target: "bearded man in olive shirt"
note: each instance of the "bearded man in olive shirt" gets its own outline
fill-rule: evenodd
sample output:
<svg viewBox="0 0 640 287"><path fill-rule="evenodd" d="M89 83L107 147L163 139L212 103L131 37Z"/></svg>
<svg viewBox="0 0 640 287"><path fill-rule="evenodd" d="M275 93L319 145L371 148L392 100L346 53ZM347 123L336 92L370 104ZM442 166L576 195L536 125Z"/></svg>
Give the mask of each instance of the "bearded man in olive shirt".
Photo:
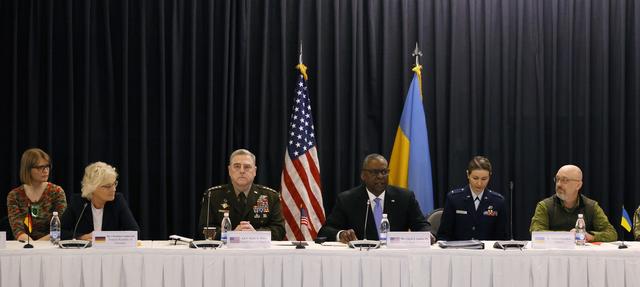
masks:
<svg viewBox="0 0 640 287"><path fill-rule="evenodd" d="M559 169L554 179L556 190L556 194L539 202L536 207L534 215L531 221L530 232L537 231L573 231L578 214L583 214L586 226L586 240L589 242L608 242L617 240L617 233L604 212L597 202L579 193L579 191L582 186L582 171L576 165L565 165Z"/></svg>

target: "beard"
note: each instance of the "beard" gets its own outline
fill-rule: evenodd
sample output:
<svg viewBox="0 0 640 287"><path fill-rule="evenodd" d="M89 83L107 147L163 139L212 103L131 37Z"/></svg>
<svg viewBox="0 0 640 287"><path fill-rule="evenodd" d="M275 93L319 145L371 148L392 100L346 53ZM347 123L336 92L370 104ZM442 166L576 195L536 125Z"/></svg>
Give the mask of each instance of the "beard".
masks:
<svg viewBox="0 0 640 287"><path fill-rule="evenodd" d="M560 199L564 201L566 200L566 198L564 194L565 193L560 193L557 189L556 191L556 196Z"/></svg>

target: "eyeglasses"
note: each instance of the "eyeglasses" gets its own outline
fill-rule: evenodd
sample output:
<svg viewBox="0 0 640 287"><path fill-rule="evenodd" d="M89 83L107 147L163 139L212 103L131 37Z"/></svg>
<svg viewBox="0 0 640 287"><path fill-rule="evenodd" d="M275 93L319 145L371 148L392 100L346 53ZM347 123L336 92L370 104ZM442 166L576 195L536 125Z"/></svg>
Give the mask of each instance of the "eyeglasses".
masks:
<svg viewBox="0 0 640 287"><path fill-rule="evenodd" d="M31 167L32 169L36 169L40 172L44 172L45 168L46 170L50 170L51 169L51 165L49 164L45 164L47 165L40 165Z"/></svg>
<svg viewBox="0 0 640 287"><path fill-rule="evenodd" d="M107 189L109 189L117 187L118 183L117 179L115 182L111 184L101 185L100 187Z"/></svg>
<svg viewBox="0 0 640 287"><path fill-rule="evenodd" d="M553 179L554 183L558 183L566 184L571 181L581 181L578 179L574 179L563 177L554 177Z"/></svg>
<svg viewBox="0 0 640 287"><path fill-rule="evenodd" d="M365 171L375 176L383 176L385 177L389 175L390 169L362 169Z"/></svg>

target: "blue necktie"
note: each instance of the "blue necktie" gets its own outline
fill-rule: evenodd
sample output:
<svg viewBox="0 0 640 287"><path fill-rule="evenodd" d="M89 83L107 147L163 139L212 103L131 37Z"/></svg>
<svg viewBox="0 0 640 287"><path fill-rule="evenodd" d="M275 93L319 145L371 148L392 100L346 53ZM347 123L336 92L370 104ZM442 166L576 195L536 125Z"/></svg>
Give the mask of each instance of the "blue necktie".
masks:
<svg viewBox="0 0 640 287"><path fill-rule="evenodd" d="M381 204L380 205L381 198L377 197L374 200L375 204L374 209L374 220L375 218L376 227L378 231L378 234L380 231L380 224L382 217L383 212Z"/></svg>

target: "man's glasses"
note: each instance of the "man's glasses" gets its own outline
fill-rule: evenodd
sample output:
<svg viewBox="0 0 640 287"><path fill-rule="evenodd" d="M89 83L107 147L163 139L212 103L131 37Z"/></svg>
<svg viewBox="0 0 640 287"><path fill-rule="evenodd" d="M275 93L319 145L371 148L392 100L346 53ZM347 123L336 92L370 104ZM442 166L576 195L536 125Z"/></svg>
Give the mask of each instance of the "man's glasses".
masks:
<svg viewBox="0 0 640 287"><path fill-rule="evenodd" d="M44 172L44 170L49 170L51 169L51 165L49 164L44 164L46 165L41 165L30 167L33 169L35 169L39 171L40 172Z"/></svg>
<svg viewBox="0 0 640 287"><path fill-rule="evenodd" d="M385 177L389 175L390 169L362 169L365 171L375 176L383 176Z"/></svg>
<svg viewBox="0 0 640 287"><path fill-rule="evenodd" d="M565 177L554 177L553 179L554 183L559 183L566 184L570 182L571 181L581 181L578 179L573 179Z"/></svg>
<svg viewBox="0 0 640 287"><path fill-rule="evenodd" d="M101 185L100 187L107 189L109 189L117 187L118 183L117 179L115 182L111 184Z"/></svg>

